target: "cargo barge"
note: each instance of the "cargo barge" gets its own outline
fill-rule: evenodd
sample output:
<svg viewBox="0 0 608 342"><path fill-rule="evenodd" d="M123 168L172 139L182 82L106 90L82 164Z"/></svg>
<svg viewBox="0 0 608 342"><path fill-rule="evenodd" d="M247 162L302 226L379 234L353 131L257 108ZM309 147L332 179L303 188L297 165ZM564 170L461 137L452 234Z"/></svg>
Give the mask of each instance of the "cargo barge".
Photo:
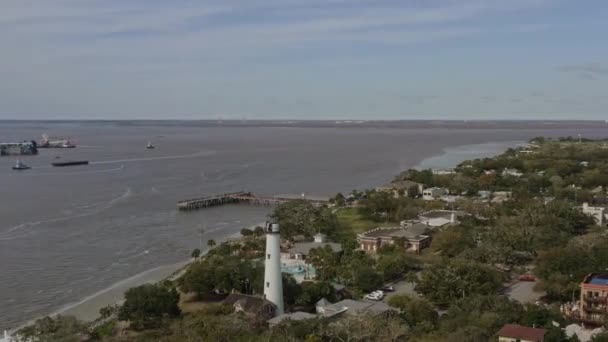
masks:
<svg viewBox="0 0 608 342"><path fill-rule="evenodd" d="M88 165L89 163L89 161L66 161L62 162L55 162L51 163L52 166L57 167L77 166L80 165Z"/></svg>

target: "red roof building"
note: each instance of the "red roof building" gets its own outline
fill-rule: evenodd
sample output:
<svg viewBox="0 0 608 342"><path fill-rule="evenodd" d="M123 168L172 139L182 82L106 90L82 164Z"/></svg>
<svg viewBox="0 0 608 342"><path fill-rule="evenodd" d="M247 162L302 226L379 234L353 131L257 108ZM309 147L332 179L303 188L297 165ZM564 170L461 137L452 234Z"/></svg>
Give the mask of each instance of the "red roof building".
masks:
<svg viewBox="0 0 608 342"><path fill-rule="evenodd" d="M545 330L543 329L526 327L515 324L506 324L501 328L497 334L499 342L543 342L544 340Z"/></svg>

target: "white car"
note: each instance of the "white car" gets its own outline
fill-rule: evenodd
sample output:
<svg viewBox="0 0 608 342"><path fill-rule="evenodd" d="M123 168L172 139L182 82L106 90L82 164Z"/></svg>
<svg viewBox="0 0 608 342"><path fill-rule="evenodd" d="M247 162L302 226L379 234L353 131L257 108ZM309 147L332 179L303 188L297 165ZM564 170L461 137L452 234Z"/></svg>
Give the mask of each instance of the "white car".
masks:
<svg viewBox="0 0 608 342"><path fill-rule="evenodd" d="M371 294L367 294L364 298L370 300L378 301L382 299L382 296L378 294L374 293L369 293Z"/></svg>

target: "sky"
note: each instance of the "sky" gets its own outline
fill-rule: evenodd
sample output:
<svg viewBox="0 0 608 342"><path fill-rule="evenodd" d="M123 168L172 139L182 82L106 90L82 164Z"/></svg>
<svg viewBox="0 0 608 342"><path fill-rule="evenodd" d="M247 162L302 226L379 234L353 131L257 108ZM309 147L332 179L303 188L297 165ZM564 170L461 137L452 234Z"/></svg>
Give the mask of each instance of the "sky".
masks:
<svg viewBox="0 0 608 342"><path fill-rule="evenodd" d="M608 119L608 0L593 0L2 0L0 15L0 119L359 119L364 120L463 119Z"/></svg>

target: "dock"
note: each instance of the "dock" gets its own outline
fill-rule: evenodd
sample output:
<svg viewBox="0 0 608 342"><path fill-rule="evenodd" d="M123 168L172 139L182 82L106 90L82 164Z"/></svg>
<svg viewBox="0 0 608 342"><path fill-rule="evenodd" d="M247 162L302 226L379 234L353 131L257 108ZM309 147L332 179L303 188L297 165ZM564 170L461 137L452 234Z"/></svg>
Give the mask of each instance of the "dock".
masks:
<svg viewBox="0 0 608 342"><path fill-rule="evenodd" d="M201 209L231 204L245 204L269 206L285 203L300 198L298 197L272 196L257 196L250 192L234 192L186 200L180 201L176 204L179 211L188 211ZM308 199L304 198L316 206L326 205L329 202L325 200L313 199Z"/></svg>

